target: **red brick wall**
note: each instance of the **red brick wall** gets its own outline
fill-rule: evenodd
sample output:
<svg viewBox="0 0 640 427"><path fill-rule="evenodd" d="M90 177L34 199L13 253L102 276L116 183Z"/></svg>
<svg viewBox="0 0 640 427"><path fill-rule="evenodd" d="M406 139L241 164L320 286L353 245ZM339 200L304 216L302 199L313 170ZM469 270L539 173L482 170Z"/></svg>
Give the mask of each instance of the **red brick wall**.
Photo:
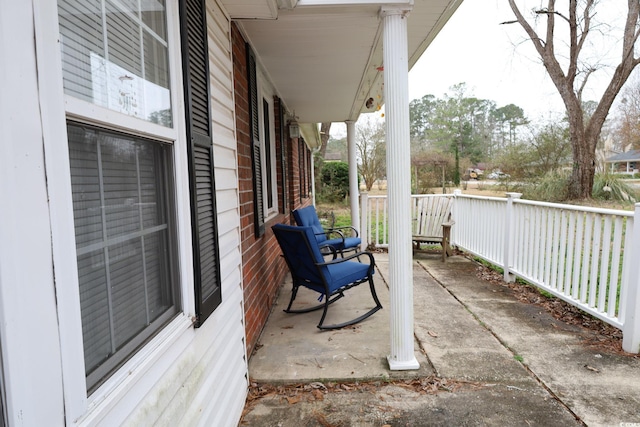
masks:
<svg viewBox="0 0 640 427"><path fill-rule="evenodd" d="M271 230L271 226L276 223L291 223L290 211L300 206L297 140L284 139L287 153L286 159L287 167L287 186L282 185L283 172L281 158L283 146L280 142L280 121L285 120L284 132L287 137L286 117L280 117L280 100L276 98L274 111L276 136L277 174L279 193L279 205L280 213L266 224L266 233L256 239L254 223L253 179L250 140L249 109L245 41L234 23L232 27L233 58L239 185L239 193L241 224L241 240L243 263L243 272L247 351L251 354L270 313L278 290L288 270L284 261L280 255L281 251ZM287 206L283 206L285 192L287 196ZM309 205L310 198L302 201Z"/></svg>

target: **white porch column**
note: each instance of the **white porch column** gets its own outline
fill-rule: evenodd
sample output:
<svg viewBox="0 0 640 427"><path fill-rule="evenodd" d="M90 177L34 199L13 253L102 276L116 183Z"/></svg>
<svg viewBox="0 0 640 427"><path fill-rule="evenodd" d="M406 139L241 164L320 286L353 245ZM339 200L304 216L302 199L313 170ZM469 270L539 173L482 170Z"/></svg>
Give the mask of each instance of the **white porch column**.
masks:
<svg viewBox="0 0 640 427"><path fill-rule="evenodd" d="M349 193L351 216L351 224L356 230L360 230L359 201L358 170L357 172L357 152L355 140L355 122L350 120L349 121L345 121L347 129L348 160L349 168Z"/></svg>
<svg viewBox="0 0 640 427"><path fill-rule="evenodd" d="M391 352L388 357L390 370L411 370L420 368L414 352L413 280L412 267L411 214L410 137L408 78L407 18L410 6L382 7L381 12L383 27L384 93L385 103L387 154L387 176L389 208L389 269Z"/></svg>

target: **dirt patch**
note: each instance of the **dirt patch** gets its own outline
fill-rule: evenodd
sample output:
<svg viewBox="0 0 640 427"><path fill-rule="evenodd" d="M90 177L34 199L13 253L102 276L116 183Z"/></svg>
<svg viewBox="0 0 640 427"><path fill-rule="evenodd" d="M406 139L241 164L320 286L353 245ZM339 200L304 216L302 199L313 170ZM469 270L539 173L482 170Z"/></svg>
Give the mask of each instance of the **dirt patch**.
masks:
<svg viewBox="0 0 640 427"><path fill-rule="evenodd" d="M542 294L536 287L518 282L508 283L504 281L501 273L483 265L478 265L476 273L477 277L496 286L510 288L516 300L541 307L549 313L556 319L570 325L578 326L587 332L584 336L584 344L602 351L633 357L639 356L622 351L622 331L584 312L578 308L559 299Z"/></svg>

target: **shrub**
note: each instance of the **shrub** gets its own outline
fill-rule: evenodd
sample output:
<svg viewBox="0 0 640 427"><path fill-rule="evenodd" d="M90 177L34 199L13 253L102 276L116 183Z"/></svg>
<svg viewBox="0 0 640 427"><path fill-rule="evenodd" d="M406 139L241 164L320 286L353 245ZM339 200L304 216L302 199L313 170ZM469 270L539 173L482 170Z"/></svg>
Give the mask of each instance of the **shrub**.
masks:
<svg viewBox="0 0 640 427"><path fill-rule="evenodd" d="M632 188L619 176L605 172L603 173L596 174L594 178L594 183L592 191L592 196L597 199L601 199L635 203L638 198L633 188Z"/></svg>
<svg viewBox="0 0 640 427"><path fill-rule="evenodd" d="M322 189L320 195L323 200L329 202L338 202L344 200L349 190L349 168L347 163L343 162L326 162L323 166L321 174Z"/></svg>
<svg viewBox="0 0 640 427"><path fill-rule="evenodd" d="M558 171L554 170L549 172L542 176L541 180L524 188L523 193L523 198L542 201L553 202L558 202L565 201L568 197L568 186L569 174L565 171Z"/></svg>

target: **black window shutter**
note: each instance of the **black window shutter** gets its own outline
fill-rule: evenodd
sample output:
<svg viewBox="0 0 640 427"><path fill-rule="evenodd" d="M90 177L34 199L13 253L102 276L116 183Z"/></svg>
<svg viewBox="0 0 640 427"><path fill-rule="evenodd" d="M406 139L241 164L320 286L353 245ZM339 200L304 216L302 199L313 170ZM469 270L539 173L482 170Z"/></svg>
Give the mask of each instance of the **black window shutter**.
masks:
<svg viewBox="0 0 640 427"><path fill-rule="evenodd" d="M180 2L180 7L185 103L188 145L191 207L191 218L193 234L196 327L200 326L221 302L221 294L219 249L217 229L217 218L212 137L210 109L209 75L205 0L186 0Z"/></svg>
<svg viewBox="0 0 640 427"><path fill-rule="evenodd" d="M261 155L262 157L259 124L259 112L257 79L256 60L254 54L248 43L246 44L247 60L247 77L249 93L249 109L250 131L253 173L254 207L254 214L255 236L260 238L265 232L265 220L263 200L264 195L263 191L262 170Z"/></svg>

